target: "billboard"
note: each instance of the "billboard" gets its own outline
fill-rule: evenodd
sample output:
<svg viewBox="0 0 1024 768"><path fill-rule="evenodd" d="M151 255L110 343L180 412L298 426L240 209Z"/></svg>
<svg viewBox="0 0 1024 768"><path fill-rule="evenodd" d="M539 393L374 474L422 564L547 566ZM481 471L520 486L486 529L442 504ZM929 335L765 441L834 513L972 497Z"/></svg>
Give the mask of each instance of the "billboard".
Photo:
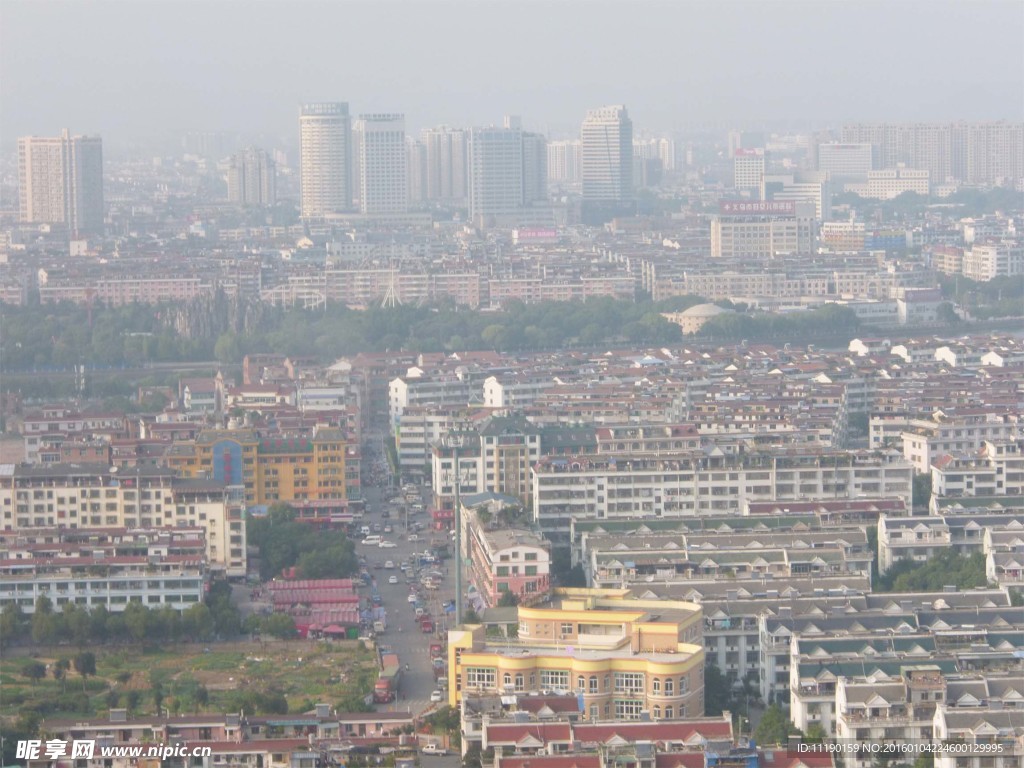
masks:
<svg viewBox="0 0 1024 768"><path fill-rule="evenodd" d="M720 200L719 205L719 215L733 216L762 215L794 216L796 212L796 201L758 201L736 200Z"/></svg>

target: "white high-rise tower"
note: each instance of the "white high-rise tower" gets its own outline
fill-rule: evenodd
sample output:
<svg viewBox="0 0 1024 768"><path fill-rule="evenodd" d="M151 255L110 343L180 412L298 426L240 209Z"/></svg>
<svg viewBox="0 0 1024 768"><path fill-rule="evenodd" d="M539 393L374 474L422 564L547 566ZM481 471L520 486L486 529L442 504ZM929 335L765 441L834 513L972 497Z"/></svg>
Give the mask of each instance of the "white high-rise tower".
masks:
<svg viewBox="0 0 1024 768"><path fill-rule="evenodd" d="M316 217L349 210L351 206L351 125L347 103L332 102L307 104L302 107L300 119L300 160L301 214L303 218Z"/></svg>
<svg viewBox="0 0 1024 768"><path fill-rule="evenodd" d="M358 128L360 134L359 149L360 183L359 199L361 212L365 214L402 213L408 210L407 158L404 114L364 114L359 117Z"/></svg>
<svg viewBox="0 0 1024 768"><path fill-rule="evenodd" d="M19 197L20 221L27 223L65 224L71 234L86 233L103 233L104 214L102 141L99 137L71 136L65 129L60 137L23 137L18 140L19 160Z"/></svg>
<svg viewBox="0 0 1024 768"><path fill-rule="evenodd" d="M585 202L620 203L633 199L633 138L632 123L624 106L616 105L588 111L581 129L581 170L582 194Z"/></svg>

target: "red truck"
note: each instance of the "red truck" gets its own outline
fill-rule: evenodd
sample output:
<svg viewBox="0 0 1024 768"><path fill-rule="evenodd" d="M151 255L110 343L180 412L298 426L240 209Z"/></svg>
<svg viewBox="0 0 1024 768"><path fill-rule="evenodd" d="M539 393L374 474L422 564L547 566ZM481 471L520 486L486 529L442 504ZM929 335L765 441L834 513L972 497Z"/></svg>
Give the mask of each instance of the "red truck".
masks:
<svg viewBox="0 0 1024 768"><path fill-rule="evenodd" d="M431 660L442 658L444 657L444 648L443 644L439 643L434 643L430 645L430 656Z"/></svg>
<svg viewBox="0 0 1024 768"><path fill-rule="evenodd" d="M402 669L398 654L388 653L381 656L381 671L373 692L373 698L376 703L387 703L396 700Z"/></svg>
<svg viewBox="0 0 1024 768"><path fill-rule="evenodd" d="M433 633L435 629L433 619L428 615L422 615L419 620L421 632L425 634L429 634Z"/></svg>

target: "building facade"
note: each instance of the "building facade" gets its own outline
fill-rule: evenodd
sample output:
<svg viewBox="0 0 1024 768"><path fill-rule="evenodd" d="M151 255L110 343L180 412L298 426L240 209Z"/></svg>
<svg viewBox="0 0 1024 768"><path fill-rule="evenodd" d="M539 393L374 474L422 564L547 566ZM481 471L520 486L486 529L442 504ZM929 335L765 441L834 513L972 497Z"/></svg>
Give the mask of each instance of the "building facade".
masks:
<svg viewBox="0 0 1024 768"><path fill-rule="evenodd" d="M102 139L97 136L71 136L67 129L58 137L23 137L18 140L19 202L19 221L30 224L52 224L63 225L73 234L98 234L103 232L104 209Z"/></svg>
<svg viewBox="0 0 1024 768"><path fill-rule="evenodd" d="M300 211L303 218L313 218L350 210L352 203L352 176L351 169L352 147L351 125L348 104L342 102L305 104L302 108L300 118Z"/></svg>

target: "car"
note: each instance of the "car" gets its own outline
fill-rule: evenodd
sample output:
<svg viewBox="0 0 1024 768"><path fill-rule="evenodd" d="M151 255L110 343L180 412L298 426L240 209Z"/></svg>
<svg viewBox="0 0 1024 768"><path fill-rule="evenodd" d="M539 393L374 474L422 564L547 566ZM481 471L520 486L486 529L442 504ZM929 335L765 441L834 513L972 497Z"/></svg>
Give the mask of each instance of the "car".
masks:
<svg viewBox="0 0 1024 768"><path fill-rule="evenodd" d="M435 690L431 693L430 700L433 703L441 702L443 699L443 693L439 690Z"/></svg>
<svg viewBox="0 0 1024 768"><path fill-rule="evenodd" d="M380 548L394 548L398 545L394 542L385 540L380 542L378 546Z"/></svg>
<svg viewBox="0 0 1024 768"><path fill-rule="evenodd" d="M392 526L390 525L385 525L383 531L385 533L389 534L393 532Z"/></svg>
<svg viewBox="0 0 1024 768"><path fill-rule="evenodd" d="M394 569L395 566L393 560L389 560L384 563L384 568L387 569Z"/></svg>
<svg viewBox="0 0 1024 768"><path fill-rule="evenodd" d="M391 584L398 584L398 577L395 575L393 575L389 577L388 583Z"/></svg>
<svg viewBox="0 0 1024 768"><path fill-rule="evenodd" d="M399 564L399 569L404 572L408 570L409 566L407 562L403 562Z"/></svg>
<svg viewBox="0 0 1024 768"><path fill-rule="evenodd" d="M412 533L407 537L408 541L413 542L418 542L419 538L418 534L414 533Z"/></svg>
<svg viewBox="0 0 1024 768"><path fill-rule="evenodd" d="M421 754L429 755L447 756L447 751L445 748L435 744L426 744L421 749Z"/></svg>
<svg viewBox="0 0 1024 768"><path fill-rule="evenodd" d="M408 596L407 600L409 603L413 603L417 602L418 598L419 597L415 594L413 593Z"/></svg>

